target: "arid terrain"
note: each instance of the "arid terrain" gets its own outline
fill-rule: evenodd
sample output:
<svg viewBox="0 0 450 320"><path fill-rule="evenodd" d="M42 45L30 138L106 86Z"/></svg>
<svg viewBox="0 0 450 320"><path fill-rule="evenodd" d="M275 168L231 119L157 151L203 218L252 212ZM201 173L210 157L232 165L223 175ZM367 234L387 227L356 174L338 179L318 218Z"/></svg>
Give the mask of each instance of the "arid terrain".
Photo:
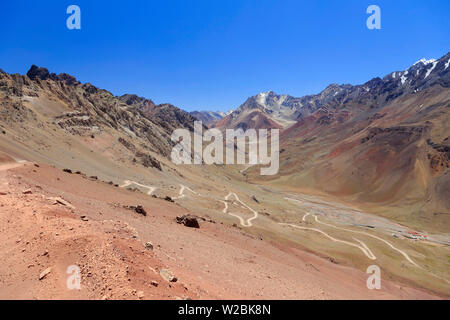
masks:
<svg viewBox="0 0 450 320"><path fill-rule="evenodd" d="M27 75L0 73L0 255L0 298L7 299L448 299L450 295L450 238L448 202L448 127L449 89L447 55L437 62L425 83L415 79L418 87L399 88L403 81L393 86L393 78L370 82L374 86L332 87L317 96L300 98L278 97L270 93L249 99L242 107L209 125L219 128L277 128L281 130L280 174L262 178L258 166L226 165L176 165L170 161L171 133L176 127L192 130L195 117L169 104L156 105L150 100L131 95L115 96L90 84L82 84L68 74L55 75L44 68L32 67ZM366 269L372 265L381 267L381 290L368 290ZM81 290L68 290L68 266L78 266L81 271ZM423 63L414 73L423 79L428 71ZM283 109L286 103L292 112Z"/></svg>
<svg viewBox="0 0 450 320"><path fill-rule="evenodd" d="M381 290L368 290L365 285L367 275L363 272L306 251L290 242L274 242L248 233L235 226L220 221L200 220L200 229L188 228L176 223L176 217L190 212L177 204L95 180L80 175L67 173L48 165L28 163L2 162L0 175L2 180L0 201L2 230L0 251L3 261L0 271L0 299L245 299L398 299L436 299L438 295L386 279ZM78 265L82 271L81 290L68 290L66 284L67 277L66 268L71 265ZM177 278L176 282L169 282L159 273L165 269L171 271ZM147 217L127 208L138 203L146 209ZM42 272L49 268L51 272L40 280ZM148 241L152 243L153 250L145 246ZM61 203L54 199L62 198Z"/></svg>

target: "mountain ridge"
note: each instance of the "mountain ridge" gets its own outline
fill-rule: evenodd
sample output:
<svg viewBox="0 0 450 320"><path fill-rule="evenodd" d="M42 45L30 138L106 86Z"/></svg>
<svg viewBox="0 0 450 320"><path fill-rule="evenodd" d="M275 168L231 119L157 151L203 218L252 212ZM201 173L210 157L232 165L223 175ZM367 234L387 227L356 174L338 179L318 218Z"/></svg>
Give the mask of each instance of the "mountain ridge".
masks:
<svg viewBox="0 0 450 320"><path fill-rule="evenodd" d="M405 93L415 93L443 79L440 73L448 73L450 62L450 52L437 60L433 59L427 60L423 58L419 60L404 71L393 71L382 78L376 77L360 85L340 84L331 84L317 94L306 95L298 98L285 94L279 95L272 91L263 92L249 98L229 115L218 121L216 127L239 128L249 128L253 125L245 122L249 120L247 112L262 112L261 118L269 118L265 123L272 121L278 124L273 127L286 128L294 124L299 120L310 115L320 108L332 103L341 103L348 99L366 99L366 102L380 104L388 101ZM370 95L384 95L384 101L369 101ZM444 78L444 84L447 88L450 84L448 79ZM391 91L390 95L384 94Z"/></svg>

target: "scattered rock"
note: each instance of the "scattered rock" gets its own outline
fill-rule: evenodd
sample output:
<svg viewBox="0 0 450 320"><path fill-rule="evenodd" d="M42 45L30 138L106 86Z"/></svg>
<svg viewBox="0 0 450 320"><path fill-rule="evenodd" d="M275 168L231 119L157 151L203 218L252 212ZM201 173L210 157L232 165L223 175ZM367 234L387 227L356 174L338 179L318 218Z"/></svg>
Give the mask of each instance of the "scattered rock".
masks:
<svg viewBox="0 0 450 320"><path fill-rule="evenodd" d="M259 203L259 200L253 195L251 198L257 203Z"/></svg>
<svg viewBox="0 0 450 320"><path fill-rule="evenodd" d="M72 174L72 170L70 169L66 169L68 168L64 169L63 168L63 172L65 172L71 174Z"/></svg>
<svg viewBox="0 0 450 320"><path fill-rule="evenodd" d="M157 160L148 154L143 153L138 151L135 156L141 160L141 164L145 167L152 167L157 169L160 171L162 171L161 163Z"/></svg>
<svg viewBox="0 0 450 320"><path fill-rule="evenodd" d="M181 216L177 216L176 220L178 224L182 224L187 227L194 228L200 228L198 221L196 217L191 215L185 215Z"/></svg>
<svg viewBox="0 0 450 320"><path fill-rule="evenodd" d="M174 201L171 197L167 196L163 199L170 202L174 202Z"/></svg>
<svg viewBox="0 0 450 320"><path fill-rule="evenodd" d="M158 287L159 283L156 281L151 281L151 285L155 287Z"/></svg>
<svg viewBox="0 0 450 320"><path fill-rule="evenodd" d="M339 264L338 261L337 261L333 258L332 257L328 257L328 260L333 263L335 264Z"/></svg>
<svg viewBox="0 0 450 320"><path fill-rule="evenodd" d="M98 180L98 177L96 176L90 176L90 179L94 180Z"/></svg>
<svg viewBox="0 0 450 320"><path fill-rule="evenodd" d="M135 206L130 206L124 205L123 208L134 211L139 214L144 215L142 216L147 216L147 212L146 211L141 205Z"/></svg>
<svg viewBox="0 0 450 320"><path fill-rule="evenodd" d="M30 189L26 189L28 190L24 190L23 193L24 194L32 194L32 190Z"/></svg>
<svg viewBox="0 0 450 320"><path fill-rule="evenodd" d="M140 205L138 205L135 209L136 213L140 214L144 216L147 216L147 213L145 209Z"/></svg>
<svg viewBox="0 0 450 320"><path fill-rule="evenodd" d="M0 195L7 195L8 193L9 192L1 191L0 190Z"/></svg>
<svg viewBox="0 0 450 320"><path fill-rule="evenodd" d="M47 278L47 275L51 273L52 269L50 266L49 268L48 268L41 272L39 276L39 280L43 280L46 276Z"/></svg>
<svg viewBox="0 0 450 320"><path fill-rule="evenodd" d="M166 269L161 269L160 271L160 275L161 275L163 279L169 282L176 282L178 280L173 274L170 270Z"/></svg>
<svg viewBox="0 0 450 320"><path fill-rule="evenodd" d="M152 242L148 242L145 244L145 248L150 249L148 250L153 250L154 247L153 246Z"/></svg>
<svg viewBox="0 0 450 320"><path fill-rule="evenodd" d="M84 221L89 221L89 220L84 214L82 217L81 215L81 220Z"/></svg>
<svg viewBox="0 0 450 320"><path fill-rule="evenodd" d="M67 201L59 197L50 197L46 199L53 201L54 203L52 204L60 204L67 207L71 209L75 209L76 208Z"/></svg>
<svg viewBox="0 0 450 320"><path fill-rule="evenodd" d="M34 166L38 168L41 167L36 163L34 163Z"/></svg>

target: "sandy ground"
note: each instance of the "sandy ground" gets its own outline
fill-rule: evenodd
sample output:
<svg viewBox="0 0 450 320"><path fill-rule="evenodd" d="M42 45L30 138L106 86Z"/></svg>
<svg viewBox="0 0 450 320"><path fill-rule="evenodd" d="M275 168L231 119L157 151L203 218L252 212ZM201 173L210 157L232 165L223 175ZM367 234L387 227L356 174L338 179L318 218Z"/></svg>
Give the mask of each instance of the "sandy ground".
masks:
<svg viewBox="0 0 450 320"><path fill-rule="evenodd" d="M200 230L176 224L175 217L190 212L178 205L140 192L134 192L75 174L69 174L44 164L16 163L4 161L0 169L0 257L3 262L0 266L0 298L7 299L268 299L435 299L439 296L382 279L382 290L370 290L365 286L368 275L358 270L337 264L283 242L273 243L248 234L236 227L212 221L200 221ZM68 278L67 267L77 265L81 271L81 290L68 290L66 283ZM159 274L162 269L169 269L177 278L177 282L168 282ZM145 217L123 206L142 205L148 213ZM59 197L68 202L65 206L54 201L51 197ZM144 247L149 240L154 245L153 251ZM40 280L43 270L51 271Z"/></svg>

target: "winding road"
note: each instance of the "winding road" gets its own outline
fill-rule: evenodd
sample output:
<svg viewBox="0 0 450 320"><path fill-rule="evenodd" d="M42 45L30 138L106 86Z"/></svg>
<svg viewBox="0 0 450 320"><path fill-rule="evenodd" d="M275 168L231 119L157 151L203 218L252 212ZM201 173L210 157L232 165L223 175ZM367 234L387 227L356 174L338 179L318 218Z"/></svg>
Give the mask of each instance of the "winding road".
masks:
<svg viewBox="0 0 450 320"><path fill-rule="evenodd" d="M122 188L124 188L134 184L135 185L145 188L149 189L148 190L147 194L150 195L157 189L156 187L144 185L134 181L129 180L125 180L123 184L119 186Z"/></svg>
<svg viewBox="0 0 450 320"><path fill-rule="evenodd" d="M253 226L252 221L259 217L259 213L243 202L236 193L231 192L223 198L225 200L220 200L224 205L223 213L237 218L242 226L247 228ZM320 221L317 215L307 211L302 217L302 221L305 221L310 216L314 217L314 221L319 224L332 228L348 232L367 236L382 242L393 250L402 255L408 262L432 276L450 283L447 279L442 278L416 264L406 252L396 247L391 243L384 239L364 231L358 231L340 227ZM377 258L370 248L362 241L353 237L353 238L357 243L335 238L324 231L320 229L316 228L305 227L288 223L278 223L278 224L298 229L312 231L319 233L334 242L340 243L359 249L369 260L376 260ZM231 197L234 197L236 202L238 202L241 208L249 210L253 215L251 218L245 219L237 214L229 212L229 203ZM151 195L158 188L142 184L129 180L125 180L121 187L123 188L133 184L148 189L147 195ZM178 199L182 199L186 197L185 192L186 190L197 196L203 196L184 185L180 184L179 196L173 198L174 200ZM28 161L22 160L16 160L18 163L0 165L0 170L10 169L21 165ZM291 198L284 198L287 200L298 203L300 205L304 204L304 202L300 200Z"/></svg>
<svg viewBox="0 0 450 320"><path fill-rule="evenodd" d="M358 241L361 245L354 244L354 243L343 240L338 239L331 236L325 232L319 229L315 228L302 227L297 225L286 223L279 223L280 225L284 225L299 229L313 231L320 233L331 240L335 242L346 244L350 246L355 247L361 250L368 258L372 260L376 260L376 257L368 247L361 241L357 239L354 240Z"/></svg>
<svg viewBox="0 0 450 320"><path fill-rule="evenodd" d="M184 193L185 190L187 190L196 195L200 195L199 196L201 195L197 193L188 187L184 185L180 184L180 188L179 195L178 197L173 197L172 199L174 200L181 199L185 197L187 196Z"/></svg>
<svg viewBox="0 0 450 320"><path fill-rule="evenodd" d="M225 207L223 210L223 213L226 213L230 215L239 219L240 220L240 224L245 227L252 227L253 225L251 221L257 218L258 218L258 212L254 210L241 201L237 195L237 194L231 192L226 196L224 197L225 201L221 201L224 203ZM228 204L227 202L232 195L233 195L237 202L238 202L245 208L249 210L253 213L253 217L250 218L245 220L240 216L239 215L228 212Z"/></svg>

